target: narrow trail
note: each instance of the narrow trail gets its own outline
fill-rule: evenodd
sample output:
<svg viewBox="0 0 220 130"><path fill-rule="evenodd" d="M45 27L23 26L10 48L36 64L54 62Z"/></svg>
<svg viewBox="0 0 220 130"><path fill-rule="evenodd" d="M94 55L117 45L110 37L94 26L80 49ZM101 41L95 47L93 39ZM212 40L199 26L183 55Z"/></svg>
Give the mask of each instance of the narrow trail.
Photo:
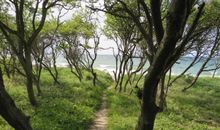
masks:
<svg viewBox="0 0 220 130"><path fill-rule="evenodd" d="M106 99L106 95L104 94L102 98L102 103L100 108L96 113L96 117L94 121L93 122L93 123L88 130L106 130L107 124L107 106Z"/></svg>

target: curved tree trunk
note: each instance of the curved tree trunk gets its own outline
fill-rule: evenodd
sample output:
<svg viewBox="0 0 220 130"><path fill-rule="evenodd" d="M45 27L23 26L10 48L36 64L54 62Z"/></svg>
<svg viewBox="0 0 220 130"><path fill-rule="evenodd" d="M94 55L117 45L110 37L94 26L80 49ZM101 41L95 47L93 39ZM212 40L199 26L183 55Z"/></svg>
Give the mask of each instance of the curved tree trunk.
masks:
<svg viewBox="0 0 220 130"><path fill-rule="evenodd" d="M1 69L0 72L0 115L16 130L32 130L32 129L29 123L29 118L22 113L16 106L13 100L7 92L6 92L3 81L2 76Z"/></svg>
<svg viewBox="0 0 220 130"><path fill-rule="evenodd" d="M170 69L169 63L176 59L169 60L169 57L173 55L176 49L175 47L176 47L178 41L181 37L189 14L188 14L191 8L190 2L192 2L193 1L181 0L172 0L169 7L166 25L166 29L165 31L162 39L150 65L148 73L145 78L144 85L142 101L141 112L138 123L137 130L153 130L155 118L157 113L158 113L159 107L156 106L156 96L157 92L158 84L161 78L165 73L165 71ZM184 45L183 42L182 45Z"/></svg>

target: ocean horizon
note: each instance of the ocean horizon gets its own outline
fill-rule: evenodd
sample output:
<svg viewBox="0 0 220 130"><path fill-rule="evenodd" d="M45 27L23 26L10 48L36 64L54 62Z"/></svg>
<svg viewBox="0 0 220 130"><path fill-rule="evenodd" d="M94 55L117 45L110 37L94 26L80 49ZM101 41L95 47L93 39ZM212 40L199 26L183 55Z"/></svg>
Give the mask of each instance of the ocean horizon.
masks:
<svg viewBox="0 0 220 130"><path fill-rule="evenodd" d="M94 68L100 70L107 72L111 74L112 74L116 67L116 62L114 56L112 55L106 54L108 55L101 54L103 55L98 55L96 60L94 64ZM184 71L192 61L193 59L193 57L182 57L176 62L172 68L172 75L178 75ZM195 76L200 68L204 59L202 60L188 70L185 74L192 75L190 76ZM67 61L63 57L59 57L57 61L57 66L62 67L67 67L68 65ZM220 63L220 58L216 58L211 60L210 60L208 64L207 63L207 68L211 69L216 62ZM212 76L214 72L215 71L206 71L202 72L201 76ZM138 63L139 63L139 59L135 58L134 61L134 68L137 67ZM220 76L220 69L218 69L215 74L215 76ZM148 67L149 65L150 64L146 63L145 67Z"/></svg>

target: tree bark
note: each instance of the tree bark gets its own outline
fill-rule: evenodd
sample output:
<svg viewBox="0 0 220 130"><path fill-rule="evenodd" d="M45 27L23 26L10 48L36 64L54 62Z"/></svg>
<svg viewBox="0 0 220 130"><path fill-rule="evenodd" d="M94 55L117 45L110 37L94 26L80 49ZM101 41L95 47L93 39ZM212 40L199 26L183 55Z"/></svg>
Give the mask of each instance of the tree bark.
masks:
<svg viewBox="0 0 220 130"><path fill-rule="evenodd" d="M146 102L142 104L141 114L140 114L138 122L136 129L137 130L153 130L154 126L154 122L155 122L156 115L158 112L158 108L155 103L149 100L149 102Z"/></svg>
<svg viewBox="0 0 220 130"><path fill-rule="evenodd" d="M0 115L16 130L32 130L32 129L29 123L29 118L22 113L16 106L13 100L6 91L5 88L3 81L1 70L0 71Z"/></svg>
<svg viewBox="0 0 220 130"><path fill-rule="evenodd" d="M32 69L31 54L31 48L27 49L25 53L26 53L26 63L25 67L26 79L26 84L28 95L28 99L29 97L30 102L34 107L35 105L36 107L37 103L34 93L33 86L33 78Z"/></svg>
<svg viewBox="0 0 220 130"><path fill-rule="evenodd" d="M212 77L213 78L215 78L215 75L217 70L216 68L213 72Z"/></svg>
<svg viewBox="0 0 220 130"><path fill-rule="evenodd" d="M40 86L40 79L37 79L39 80L35 82L37 82L36 85L37 90L37 94L39 97L42 93Z"/></svg>
<svg viewBox="0 0 220 130"><path fill-rule="evenodd" d="M160 90L159 97L159 101L158 105L159 109L159 112L161 112L165 109L166 105L166 99L165 86L165 82L166 74L164 74L161 78L159 85Z"/></svg>
<svg viewBox="0 0 220 130"><path fill-rule="evenodd" d="M92 69L93 81L93 85L96 86L97 75L95 71L94 73L93 67Z"/></svg>

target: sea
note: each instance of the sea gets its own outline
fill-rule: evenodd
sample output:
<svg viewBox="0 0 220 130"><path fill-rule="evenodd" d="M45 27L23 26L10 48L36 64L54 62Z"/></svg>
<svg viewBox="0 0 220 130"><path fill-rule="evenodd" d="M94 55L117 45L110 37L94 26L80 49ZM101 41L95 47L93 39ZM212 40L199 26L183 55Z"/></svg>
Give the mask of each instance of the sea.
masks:
<svg viewBox="0 0 220 130"><path fill-rule="evenodd" d="M111 74L112 74L116 67L116 63L115 58L113 55L98 55L94 65L94 68L107 72ZM188 66L192 61L193 59L193 57L182 57L176 62L172 68L172 75L177 75L183 72ZM192 75L190 76L195 76L199 70L205 59L204 57L202 60L188 70L185 74ZM205 69L210 69L214 68L214 67L216 63L220 64L220 58L215 58L211 60L210 60L206 66L208 67ZM67 61L63 58L58 58L57 62L57 66L63 67L67 67L68 65ZM212 76L214 72L215 71L206 71L202 72L201 76ZM134 68L137 67L138 63L139 63L139 59L136 58L132 61L134 61ZM220 69L218 69L215 74L215 76L220 76ZM146 63L145 67L148 67L149 65L150 64Z"/></svg>

